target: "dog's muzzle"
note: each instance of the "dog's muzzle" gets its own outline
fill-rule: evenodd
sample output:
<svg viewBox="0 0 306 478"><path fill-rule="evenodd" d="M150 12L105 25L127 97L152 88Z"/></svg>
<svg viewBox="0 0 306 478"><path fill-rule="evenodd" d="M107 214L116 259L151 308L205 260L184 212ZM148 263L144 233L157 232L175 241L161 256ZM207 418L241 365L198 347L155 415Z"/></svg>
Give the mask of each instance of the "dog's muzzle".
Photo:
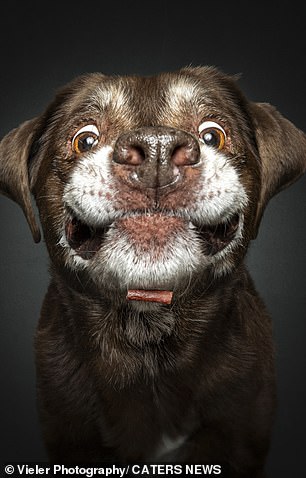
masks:
<svg viewBox="0 0 306 478"><path fill-rule="evenodd" d="M206 158L202 159L198 139L190 133L172 127L162 126L147 126L123 133L115 142L113 153L108 159L110 171L105 209L103 203L104 194L99 179L97 181L97 190L82 188L80 196L73 196L74 189L70 184L67 206L67 219L65 223L65 236L70 247L84 260L92 259L105 243L105 252L115 246L121 238L127 248L137 259L142 256L149 257L152 263L162 262L168 251L176 250L175 263L186 245L193 241L197 261L202 252L206 257L214 255L226 248L236 237L241 223L241 205L237 205L229 191L232 185L237 186L238 179L223 185L215 170L219 162L213 162L210 171L216 183L214 187L205 180L203 173ZM87 211L75 211L80 205L87 204ZM216 217L207 217L210 207ZM99 174L93 172L91 180L95 181ZM102 210L100 219L96 212ZM222 159L222 173L225 164ZM122 253L118 247L118 257ZM230 201L226 195L230 193Z"/></svg>
<svg viewBox="0 0 306 478"><path fill-rule="evenodd" d="M165 188L179 183L184 178L184 168L197 165L200 160L200 149L197 140L190 134L184 131L162 126L164 127L144 127L124 134L119 137L115 145L113 155L113 161L122 167L126 169L125 174L119 177L133 187L140 188Z"/></svg>

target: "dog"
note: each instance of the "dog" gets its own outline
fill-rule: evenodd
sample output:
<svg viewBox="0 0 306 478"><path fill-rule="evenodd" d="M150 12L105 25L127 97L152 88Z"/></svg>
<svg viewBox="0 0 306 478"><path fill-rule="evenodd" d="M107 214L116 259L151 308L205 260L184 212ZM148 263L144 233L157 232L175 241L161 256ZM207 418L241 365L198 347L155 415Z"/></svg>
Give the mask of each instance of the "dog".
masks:
<svg viewBox="0 0 306 478"><path fill-rule="evenodd" d="M270 318L243 262L250 241L256 238L262 214L271 197L298 179L306 170L306 136L270 105L248 101L233 78L212 67L191 67L151 77L106 76L97 72L81 76L62 88L42 115L26 122L6 135L0 143L0 190L21 206L36 242L41 239L31 202L31 193L35 198L50 260L51 282L43 304L35 341L39 411L46 445L51 463L140 462L222 463L230 477L263 477L275 407L274 351Z"/></svg>

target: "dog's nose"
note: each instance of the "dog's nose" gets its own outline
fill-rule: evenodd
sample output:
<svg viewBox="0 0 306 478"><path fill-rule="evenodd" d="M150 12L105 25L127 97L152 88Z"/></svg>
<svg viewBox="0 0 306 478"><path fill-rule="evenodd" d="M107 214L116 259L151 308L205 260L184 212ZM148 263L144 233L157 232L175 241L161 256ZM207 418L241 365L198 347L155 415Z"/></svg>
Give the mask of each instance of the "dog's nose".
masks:
<svg viewBox="0 0 306 478"><path fill-rule="evenodd" d="M197 140L190 134L184 131L173 128L160 126L156 127L145 127L129 132L125 133L118 138L114 148L113 161L127 170L129 181L141 187L152 188L162 188L176 183L182 179L184 169L189 166L193 166L199 163L200 155L200 149Z"/></svg>

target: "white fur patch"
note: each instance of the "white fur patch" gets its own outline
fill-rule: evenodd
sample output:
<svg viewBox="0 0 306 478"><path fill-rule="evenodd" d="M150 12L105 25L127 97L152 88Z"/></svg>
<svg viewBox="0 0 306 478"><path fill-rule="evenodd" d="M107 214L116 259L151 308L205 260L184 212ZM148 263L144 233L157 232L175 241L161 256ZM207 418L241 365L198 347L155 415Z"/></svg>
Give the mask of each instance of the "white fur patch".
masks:
<svg viewBox="0 0 306 478"><path fill-rule="evenodd" d="M113 149L109 146L104 146L96 151L88 154L78 161L69 181L65 187L63 199L65 205L72 209L77 217L92 226L97 226L111 222L116 214L113 206L114 202L113 200L114 192L111 174L109 168L109 161Z"/></svg>
<svg viewBox="0 0 306 478"><path fill-rule="evenodd" d="M170 110L179 111L182 106L182 104L187 103L189 106L193 104L197 90L196 85L190 82L190 79L182 77L179 77L175 82L171 83L167 97L167 106Z"/></svg>
<svg viewBox="0 0 306 478"><path fill-rule="evenodd" d="M98 253L99 259L103 264L103 271L99 271L99 276L102 280L105 274L104 280L110 275L116 278L121 285L132 289L143 288L160 288L173 290L184 277L189 277L197 268L200 264L201 254L201 246L198 238L193 228L187 227L185 231L173 237L162 251L155 249L153 243L150 252L144 252L126 236L114 228L111 228L107 235L104 245Z"/></svg>
<svg viewBox="0 0 306 478"><path fill-rule="evenodd" d="M130 111L130 109L126 107L129 102L129 98L127 93L123 85L119 82L115 83L111 82L105 88L105 85L96 89L93 96L93 102L98 103L101 110L102 111L110 107L114 110L118 112L121 116L127 114L127 111Z"/></svg>
<svg viewBox="0 0 306 478"><path fill-rule="evenodd" d="M248 197L236 170L224 153L217 151L213 148L205 145L201 145L201 155L203 166L200 182L196 196L196 199L190 207L190 214L192 219L199 223L214 224L224 221L235 214L243 211L248 203Z"/></svg>

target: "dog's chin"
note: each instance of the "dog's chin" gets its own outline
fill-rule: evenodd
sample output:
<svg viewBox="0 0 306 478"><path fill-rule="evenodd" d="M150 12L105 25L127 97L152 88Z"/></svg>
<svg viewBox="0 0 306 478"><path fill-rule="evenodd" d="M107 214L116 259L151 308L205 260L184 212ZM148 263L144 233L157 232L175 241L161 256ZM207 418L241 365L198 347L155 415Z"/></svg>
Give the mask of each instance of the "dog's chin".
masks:
<svg viewBox="0 0 306 478"><path fill-rule="evenodd" d="M217 258L221 255L223 263L226 250L232 250L231 245L236 242L242 227L242 216L236 213L221 221L207 224L193 221L188 217L181 215L159 211L153 212L124 214L110 223L94 227L70 213L65 225L65 241L71 251L76 265L78 257L80 263L100 282L106 284L110 281L125 290L129 288L146 289L164 289L171 290L178 289L181 284L190 280L194 272L200 268L207 267L215 263Z"/></svg>

